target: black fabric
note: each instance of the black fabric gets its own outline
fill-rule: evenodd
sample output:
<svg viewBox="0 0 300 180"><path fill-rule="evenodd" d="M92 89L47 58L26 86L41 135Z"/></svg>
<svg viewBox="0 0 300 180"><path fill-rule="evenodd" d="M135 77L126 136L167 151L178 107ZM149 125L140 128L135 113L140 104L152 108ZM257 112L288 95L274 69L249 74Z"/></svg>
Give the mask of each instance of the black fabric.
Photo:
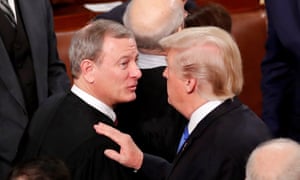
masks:
<svg viewBox="0 0 300 180"><path fill-rule="evenodd" d="M16 10L19 17L17 21L25 35L19 34L24 38L17 41L22 49L15 60L14 50L15 39L17 31L14 31L3 15L0 10L0 59L1 63L0 70L0 131L0 179L5 179L13 162L16 157L19 148L21 147L20 142L24 134L26 134L26 129L30 121L31 113L27 113L35 106L28 107L34 104L30 100L36 96L40 104L52 95L59 93L64 92L70 88L70 82L66 72L64 63L59 60L57 51L56 40L53 23L52 9L49 0L15 0ZM28 69L28 77L23 77L23 72L26 73L26 71L18 72L16 68L17 62L23 63L22 69L26 66L33 67L35 71ZM26 86L26 92L30 92L27 96L22 86ZM24 84L19 83L21 78L23 79ZM30 80L35 80L36 89L34 88L34 82ZM36 93L30 90L31 88L36 90ZM33 60L26 65L29 59ZM28 82L33 84L28 87ZM31 76L34 71L34 78Z"/></svg>
<svg viewBox="0 0 300 180"><path fill-rule="evenodd" d="M19 13L18 3L16 1L16 10L18 22L15 28L11 26L7 18L5 18L3 12L1 13L0 18L0 22L7 28L1 28L0 32L5 46L7 50L13 66L15 70L20 83L24 98L28 115L30 119L38 105L36 85L34 70L33 63L30 46L24 26L23 21Z"/></svg>
<svg viewBox="0 0 300 180"><path fill-rule="evenodd" d="M262 120L258 118L256 114L250 110L247 106L243 105L237 98L227 100L219 106L200 121L187 140L185 145L177 156L172 164L168 163L156 157L148 156L144 156L144 160L142 168L140 170L141 173L145 173L149 179L154 180L160 179L177 180L182 180L186 179L193 180L203 179L208 180L245 180L245 168L248 157L254 148L259 144L271 138L271 134L269 130Z"/></svg>
<svg viewBox="0 0 300 180"><path fill-rule="evenodd" d="M66 164L70 171L72 176L72 180L94 180L104 179L111 180L121 180L132 179L133 171L120 165L120 164L107 158L104 154L104 149L112 149L119 150L119 146L105 136L98 135L93 128L93 125L99 122L102 122L113 126L113 121L105 115L87 104L71 92L65 95L53 97L48 100L41 108L39 108L33 119L29 128L29 136L25 152L24 159L29 159L33 157L46 156L52 156L63 160Z"/></svg>

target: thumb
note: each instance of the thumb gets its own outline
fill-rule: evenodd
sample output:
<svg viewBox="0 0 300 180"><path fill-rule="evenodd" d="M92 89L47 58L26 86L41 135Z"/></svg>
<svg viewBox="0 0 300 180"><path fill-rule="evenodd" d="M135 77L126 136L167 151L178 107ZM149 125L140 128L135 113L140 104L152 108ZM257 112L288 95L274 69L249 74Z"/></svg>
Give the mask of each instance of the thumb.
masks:
<svg viewBox="0 0 300 180"><path fill-rule="evenodd" d="M120 163L120 155L117 151L109 149L108 149L104 151L104 153L107 157Z"/></svg>

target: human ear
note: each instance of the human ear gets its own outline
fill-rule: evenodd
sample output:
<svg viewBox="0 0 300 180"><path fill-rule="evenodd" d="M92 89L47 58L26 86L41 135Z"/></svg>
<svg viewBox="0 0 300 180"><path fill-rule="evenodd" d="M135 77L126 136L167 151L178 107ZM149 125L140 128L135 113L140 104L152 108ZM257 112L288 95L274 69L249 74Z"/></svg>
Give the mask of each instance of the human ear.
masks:
<svg viewBox="0 0 300 180"><path fill-rule="evenodd" d="M90 83L93 83L95 79L94 77L94 73L93 73L95 70L95 63L92 61L88 59L84 59L80 64L81 72L82 75L85 80Z"/></svg>
<svg viewBox="0 0 300 180"><path fill-rule="evenodd" d="M196 88L197 80L194 78L189 78L185 80L185 89L188 94L192 93Z"/></svg>

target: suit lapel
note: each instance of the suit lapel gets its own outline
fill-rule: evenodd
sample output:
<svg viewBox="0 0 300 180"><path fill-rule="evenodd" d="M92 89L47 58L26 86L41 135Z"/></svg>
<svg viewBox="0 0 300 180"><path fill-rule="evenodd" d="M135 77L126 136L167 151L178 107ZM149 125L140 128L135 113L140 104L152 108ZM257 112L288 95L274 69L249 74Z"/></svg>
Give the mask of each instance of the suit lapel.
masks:
<svg viewBox="0 0 300 180"><path fill-rule="evenodd" d="M219 116L222 116L223 114L233 110L234 109L240 106L241 106L241 102L239 101L237 97L230 99L227 100L210 113L202 120L200 122L196 127L187 140L183 146L182 150L179 153L176 157L173 163L175 165L173 166L174 168L181 157L182 157L195 140L202 136L202 135L210 125L217 121Z"/></svg>
<svg viewBox="0 0 300 180"><path fill-rule="evenodd" d="M44 80L47 79L47 74L48 70L47 69L48 65L47 65L49 57L48 47L50 42L47 42L48 34L51 30L47 29L49 27L48 24L49 22L45 19L45 15L48 10L45 9L45 6L42 6L43 3L36 3L23 0L18 0L20 12L19 12L24 24L24 26L30 45L33 64L36 78L36 82L38 93L39 100L42 97L47 97L47 94L40 94L48 91L40 88L46 88L48 82Z"/></svg>
<svg viewBox="0 0 300 180"><path fill-rule="evenodd" d="M15 71L8 55L6 51L6 49L2 40L1 38L0 41L0 54L1 60L0 73L0 77L6 87L11 95L12 95L25 111L26 111L25 104L23 97L23 96L20 85L19 85L17 76L16 75Z"/></svg>

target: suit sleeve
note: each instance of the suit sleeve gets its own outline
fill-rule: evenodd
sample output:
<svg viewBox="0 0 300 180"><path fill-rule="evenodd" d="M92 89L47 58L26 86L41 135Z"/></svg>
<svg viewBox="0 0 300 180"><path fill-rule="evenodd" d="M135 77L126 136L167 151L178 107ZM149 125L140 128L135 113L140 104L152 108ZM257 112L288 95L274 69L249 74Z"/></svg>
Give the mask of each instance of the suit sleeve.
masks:
<svg viewBox="0 0 300 180"><path fill-rule="evenodd" d="M268 19L268 36L266 44L266 55L262 62L261 69L262 67L262 80L263 108L263 113L262 118L268 125L274 135L278 134L280 123L280 117L285 117L288 109L284 104L290 104L294 103L289 100L293 93L290 88L295 85L297 74L295 74L299 68L300 60L300 53L299 49L300 45L300 35L299 6L296 0L285 1L279 0L265 0Z"/></svg>
<svg viewBox="0 0 300 180"><path fill-rule="evenodd" d="M48 94L51 95L61 92L66 92L70 87L70 81L67 75L66 70L65 64L59 59L57 48L57 44L56 35L54 31L54 27L53 16L52 8L49 1L47 0L46 1L46 8L47 12L48 32L48 83Z"/></svg>
<svg viewBox="0 0 300 180"><path fill-rule="evenodd" d="M162 180L166 179L169 174L172 167L172 164L170 163L166 160L160 157L144 153L144 158L142 166L138 173L140 173L144 176L147 177L148 180Z"/></svg>

